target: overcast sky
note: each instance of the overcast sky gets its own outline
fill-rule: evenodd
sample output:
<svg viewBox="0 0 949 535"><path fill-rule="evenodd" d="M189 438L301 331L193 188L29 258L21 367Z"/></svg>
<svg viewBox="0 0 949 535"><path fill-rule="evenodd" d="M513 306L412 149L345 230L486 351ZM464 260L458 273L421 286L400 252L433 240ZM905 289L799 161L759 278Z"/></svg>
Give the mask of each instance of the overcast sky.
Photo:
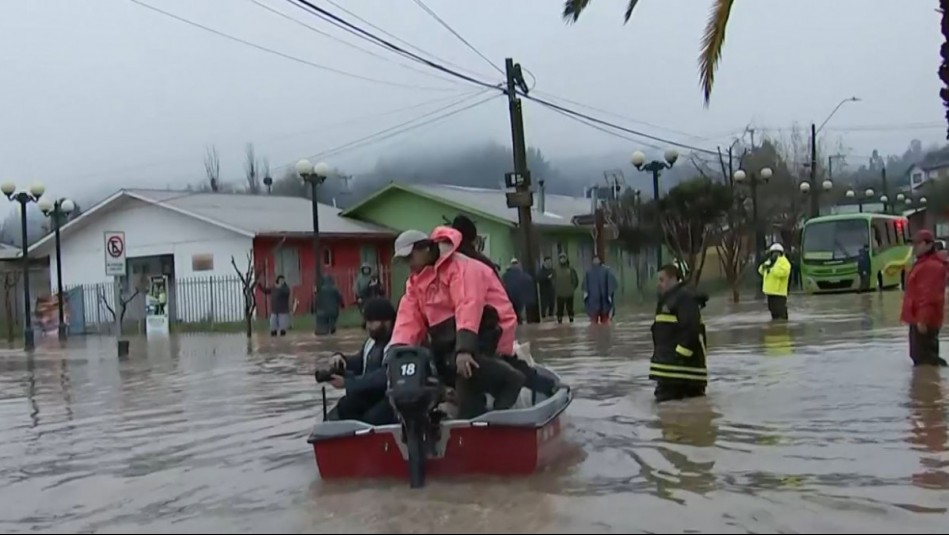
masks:
<svg viewBox="0 0 949 535"><path fill-rule="evenodd" d="M476 101L477 86L427 75L397 65L409 62L352 36L282 0L256 1L384 58L360 52L271 12L249 0L141 0L176 15L300 59L395 85L344 76L246 46L155 12L127 0L1 0L0 5L0 98L0 177L23 183L42 179L53 193L73 196L130 185L177 186L202 179L204 147L215 143L221 155L225 178L240 177L244 145L252 141L274 168L339 147L466 98L457 108ZM584 111L652 134L703 147L725 144L748 123L774 131L798 123L821 122L842 98L857 95L863 102L845 105L828 125L825 135L841 136L856 156L875 149L901 153L912 137L939 143L945 137L937 72L941 40L937 2L925 0L752 0L736 2L710 108L704 109L697 79L696 58L709 3L703 0L642 0L628 26L621 23L625 1L597 0L576 26L562 24L560 0L426 0L427 5L498 66L510 55L536 76L536 96L566 98L611 112ZM330 163L355 171L370 168L381 154L420 149L438 151L454 145L492 140L510 143L506 104L501 98L400 136L325 157ZM413 0L335 0L344 7L389 32L494 84L502 76L423 11ZM640 143L604 134L527 101L525 108L527 139L553 159L640 148ZM324 0L311 1L362 25Z"/></svg>

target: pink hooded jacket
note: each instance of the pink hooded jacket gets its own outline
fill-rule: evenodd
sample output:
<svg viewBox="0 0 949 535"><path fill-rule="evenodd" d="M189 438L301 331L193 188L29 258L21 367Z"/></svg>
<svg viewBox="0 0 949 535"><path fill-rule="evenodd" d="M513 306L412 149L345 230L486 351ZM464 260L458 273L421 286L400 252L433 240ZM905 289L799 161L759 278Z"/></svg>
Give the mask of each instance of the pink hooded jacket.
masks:
<svg viewBox="0 0 949 535"><path fill-rule="evenodd" d="M442 252L435 264L411 275L406 283L405 295L401 298L391 341L392 345L420 345L425 339L429 328L452 318L456 321L457 350L473 351L468 341L477 337L485 305L493 307L498 312L501 334L497 349L499 355L513 355L517 323L517 317L497 274L483 263L457 252L462 239L461 233L454 229L442 226L435 228L430 237L433 241L443 244L450 244L450 250Z"/></svg>

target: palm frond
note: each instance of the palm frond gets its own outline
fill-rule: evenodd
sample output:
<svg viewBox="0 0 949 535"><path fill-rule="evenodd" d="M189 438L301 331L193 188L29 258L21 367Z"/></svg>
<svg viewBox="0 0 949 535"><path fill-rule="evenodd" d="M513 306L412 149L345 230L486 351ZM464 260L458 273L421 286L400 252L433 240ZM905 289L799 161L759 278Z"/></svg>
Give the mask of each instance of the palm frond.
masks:
<svg viewBox="0 0 949 535"><path fill-rule="evenodd" d="M575 23L579 18L583 11L588 7L591 0L564 0L564 7L562 15L563 20L568 23Z"/></svg>
<svg viewBox="0 0 949 535"><path fill-rule="evenodd" d="M629 2L625 13L624 20L624 24L628 22L639 0L629 0Z"/></svg>
<svg viewBox="0 0 949 535"><path fill-rule="evenodd" d="M712 7L702 41L701 52L699 58L700 80L704 94L705 105L708 106L717 68L720 63L727 25L734 0L716 0Z"/></svg>

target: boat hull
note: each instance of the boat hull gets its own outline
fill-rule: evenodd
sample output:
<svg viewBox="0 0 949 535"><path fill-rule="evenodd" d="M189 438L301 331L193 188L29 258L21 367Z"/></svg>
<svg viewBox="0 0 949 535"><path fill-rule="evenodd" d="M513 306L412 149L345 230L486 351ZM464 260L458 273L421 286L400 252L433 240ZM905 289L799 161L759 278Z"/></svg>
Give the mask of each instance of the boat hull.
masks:
<svg viewBox="0 0 949 535"><path fill-rule="evenodd" d="M446 421L441 426L441 436L434 456L429 456L426 463L426 474L431 477L445 477L471 475L521 476L534 473L553 463L567 452L565 437L565 410L572 400L570 390L565 388L532 408L492 412L474 420ZM360 478L408 478L407 451L403 442L401 427L396 425L374 427L360 422L345 421L318 423L308 440L312 445L320 476L326 480Z"/></svg>

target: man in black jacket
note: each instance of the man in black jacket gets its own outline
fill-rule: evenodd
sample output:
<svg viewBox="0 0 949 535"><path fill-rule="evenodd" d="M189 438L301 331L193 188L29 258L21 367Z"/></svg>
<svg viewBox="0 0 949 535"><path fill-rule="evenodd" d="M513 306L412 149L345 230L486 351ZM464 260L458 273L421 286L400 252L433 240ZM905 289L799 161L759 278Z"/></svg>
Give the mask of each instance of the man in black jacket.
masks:
<svg viewBox="0 0 949 535"><path fill-rule="evenodd" d="M675 265L666 265L660 269L658 277L659 298L656 309L656 317L652 327L654 349L650 369L650 379L656 381L655 399L660 402L704 396L708 380L708 373L706 361L706 330L700 313L708 298L703 295L696 295L683 279Z"/></svg>
<svg viewBox="0 0 949 535"><path fill-rule="evenodd" d="M333 369L340 372L333 376L331 384L338 389L345 389L346 393L339 401L329 416L329 420L357 420L373 425L385 425L395 423L396 419L393 410L386 397L387 377L383 360L385 347L389 343L397 311L386 298L373 298L364 302L363 313L369 337L358 354L348 357L338 353L333 356L331 363Z"/></svg>
<svg viewBox="0 0 949 535"><path fill-rule="evenodd" d="M552 260L549 256L544 258L542 266L537 275L539 290L541 313L542 318L554 317L555 294L554 281L555 274L552 264Z"/></svg>

